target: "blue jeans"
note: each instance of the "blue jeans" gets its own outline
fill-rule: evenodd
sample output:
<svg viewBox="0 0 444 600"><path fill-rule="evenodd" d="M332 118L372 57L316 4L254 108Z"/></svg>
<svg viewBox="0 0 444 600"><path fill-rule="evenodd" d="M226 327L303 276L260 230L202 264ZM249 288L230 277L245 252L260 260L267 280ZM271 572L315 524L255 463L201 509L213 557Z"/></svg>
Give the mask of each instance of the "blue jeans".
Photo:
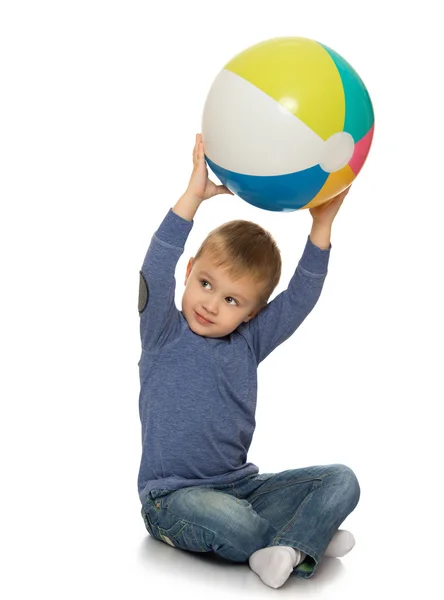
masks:
<svg viewBox="0 0 444 600"><path fill-rule="evenodd" d="M264 547L281 545L294 547L306 553L306 559L292 571L292 576L308 578L313 575L330 541L340 525L356 506L360 496L360 486L354 473L349 467L339 464L286 470L282 472L250 475L233 484L192 486L172 491L160 489L152 490L141 511L148 532L155 538L179 549L201 553L212 552L230 561L237 562L247 562L252 553Z"/></svg>

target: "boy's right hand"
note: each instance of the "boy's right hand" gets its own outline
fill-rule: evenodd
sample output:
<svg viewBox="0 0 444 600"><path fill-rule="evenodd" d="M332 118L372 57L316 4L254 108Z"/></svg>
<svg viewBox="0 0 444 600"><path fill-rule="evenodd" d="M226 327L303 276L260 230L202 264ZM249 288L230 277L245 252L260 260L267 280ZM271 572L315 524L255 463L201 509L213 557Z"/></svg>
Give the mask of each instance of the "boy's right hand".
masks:
<svg viewBox="0 0 444 600"><path fill-rule="evenodd" d="M186 192L187 196L195 199L200 202L219 194L227 194L234 195L230 190L223 185L217 185L209 179L207 167L204 154L204 149L201 134L196 134L196 139L193 151L193 171Z"/></svg>

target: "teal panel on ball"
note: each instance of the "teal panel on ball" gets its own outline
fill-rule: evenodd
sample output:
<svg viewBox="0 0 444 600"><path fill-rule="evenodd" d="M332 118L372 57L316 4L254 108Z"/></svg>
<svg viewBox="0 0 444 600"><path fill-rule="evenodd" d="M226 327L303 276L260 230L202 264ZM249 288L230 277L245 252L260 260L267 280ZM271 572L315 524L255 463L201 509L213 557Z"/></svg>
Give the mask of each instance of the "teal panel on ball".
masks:
<svg viewBox="0 0 444 600"><path fill-rule="evenodd" d="M321 44L325 50L329 53L337 68L343 83L345 99L345 115L344 130L353 137L355 143L364 137L373 125L374 121L374 114L371 100L368 92L363 82L357 73L349 63L333 50L323 44Z"/></svg>
<svg viewBox="0 0 444 600"><path fill-rule="evenodd" d="M234 193L247 202L262 209L273 211L293 211L302 208L311 201L323 186L329 174L322 170L319 165L295 173L272 176L254 176L241 174L224 169L213 162L206 156L207 163L220 181Z"/></svg>

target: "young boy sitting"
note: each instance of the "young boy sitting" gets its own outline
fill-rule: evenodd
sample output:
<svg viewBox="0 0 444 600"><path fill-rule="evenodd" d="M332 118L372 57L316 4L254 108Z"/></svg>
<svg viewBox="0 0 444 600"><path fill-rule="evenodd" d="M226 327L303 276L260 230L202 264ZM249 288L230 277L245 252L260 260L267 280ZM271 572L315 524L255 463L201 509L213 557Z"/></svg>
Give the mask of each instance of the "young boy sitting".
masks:
<svg viewBox="0 0 444 600"><path fill-rule="evenodd" d="M211 232L187 267L181 312L175 306L175 269L193 225L193 219L201 203L218 194L231 193L226 187L214 184L208 177L201 136L197 135L193 155L194 168L186 192L168 212L152 239L140 272L139 305L141 342L139 407L142 429L142 454L137 484L146 528L153 537L172 546L192 552L212 552L233 562L246 562L268 587L279 588L290 576L311 577L323 556L343 556L355 545L352 533L337 529L358 503L361 488L351 468L338 464L291 469L281 472L259 474L259 468L246 460L255 427L258 365L278 346L293 334L316 304L324 285L331 247L330 238L332 224L348 189L323 206L309 209L314 221L301 258L287 289L268 303L281 275L281 255L272 236L255 223L240 220L228 222Z"/></svg>

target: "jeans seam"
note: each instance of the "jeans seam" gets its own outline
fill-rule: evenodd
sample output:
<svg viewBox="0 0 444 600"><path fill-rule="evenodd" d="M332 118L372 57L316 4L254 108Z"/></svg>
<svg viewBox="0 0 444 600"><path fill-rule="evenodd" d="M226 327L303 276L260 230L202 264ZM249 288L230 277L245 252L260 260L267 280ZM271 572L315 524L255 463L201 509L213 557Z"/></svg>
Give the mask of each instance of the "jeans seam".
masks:
<svg viewBox="0 0 444 600"><path fill-rule="evenodd" d="M192 533L192 535L198 547L204 552L208 551L204 548L202 546L197 536L197 533L194 525L191 525Z"/></svg>
<svg viewBox="0 0 444 600"><path fill-rule="evenodd" d="M322 481L323 477L315 477L311 478L302 480L293 480L289 482L273 487L267 490L256 492L251 495L248 500L251 504L256 497L281 489L295 485L305 483L317 481Z"/></svg>
<svg viewBox="0 0 444 600"><path fill-rule="evenodd" d="M311 495L314 490L312 490L305 498L299 506L297 510L293 516L289 521L276 535L272 540L272 542L279 542L279 538L285 538L285 534L294 524L299 516L302 509L308 501ZM319 555L312 550L308 553L319 563ZM321 485L324 477L313 478L311 481L321 481ZM313 551L315 556L312 555Z"/></svg>

